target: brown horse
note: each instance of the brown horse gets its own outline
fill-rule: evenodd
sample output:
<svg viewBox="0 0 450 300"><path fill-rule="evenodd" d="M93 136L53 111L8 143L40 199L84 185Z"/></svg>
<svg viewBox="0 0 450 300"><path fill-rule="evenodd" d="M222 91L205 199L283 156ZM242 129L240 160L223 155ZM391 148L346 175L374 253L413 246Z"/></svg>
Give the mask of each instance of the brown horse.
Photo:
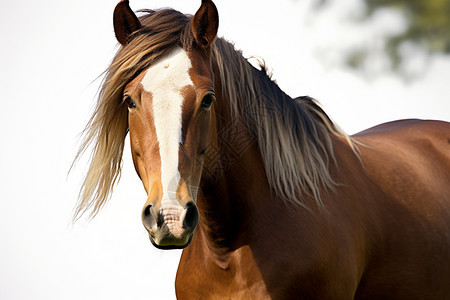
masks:
<svg viewBox="0 0 450 300"><path fill-rule="evenodd" d="M450 299L450 126L447 122L406 120L380 125L349 138L338 129L313 99L308 97L290 98L268 77L265 70L252 67L231 44L217 36L218 12L211 0L203 0L200 8L193 17L168 9L142 12L138 19L125 0L118 4L114 13L114 29L121 46L106 74L95 112L86 130L86 138L79 153L94 145L90 167L83 184L76 216L90 210L93 217L105 203L119 174L125 136L129 131L134 165L148 195L142 210L142 221L152 243L160 249L184 248L176 278L176 295L183 299Z"/></svg>

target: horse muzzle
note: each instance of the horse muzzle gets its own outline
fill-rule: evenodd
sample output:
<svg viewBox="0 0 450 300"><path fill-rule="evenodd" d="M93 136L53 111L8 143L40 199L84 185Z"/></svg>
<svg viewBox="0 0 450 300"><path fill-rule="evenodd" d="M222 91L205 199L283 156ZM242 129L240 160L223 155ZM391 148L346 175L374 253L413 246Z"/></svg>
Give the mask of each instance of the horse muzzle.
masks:
<svg viewBox="0 0 450 300"><path fill-rule="evenodd" d="M160 208L156 209L154 205L148 204L143 208L142 217L143 224L149 234L150 240L155 247L159 249L181 249L187 247L191 242L194 230L198 223L199 215L197 207L193 201L190 201L186 203L185 207L181 206L176 200L166 199L162 199Z"/></svg>

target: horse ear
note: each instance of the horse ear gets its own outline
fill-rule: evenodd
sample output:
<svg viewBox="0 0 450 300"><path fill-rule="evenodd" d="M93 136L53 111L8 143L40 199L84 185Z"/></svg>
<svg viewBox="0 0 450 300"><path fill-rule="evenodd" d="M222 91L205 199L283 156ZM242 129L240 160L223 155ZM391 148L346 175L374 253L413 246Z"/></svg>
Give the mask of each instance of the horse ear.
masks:
<svg viewBox="0 0 450 300"><path fill-rule="evenodd" d="M210 46L214 40L217 34L219 22L219 18L217 9L214 3L210 0L202 0L202 4L192 19L192 33L197 43L200 47L206 48Z"/></svg>
<svg viewBox="0 0 450 300"><path fill-rule="evenodd" d="M131 9L129 5L129 0L123 0L118 3L114 10L113 19L114 29L116 37L120 44L125 45L128 41L129 36L135 31L141 28L141 23L137 17Z"/></svg>

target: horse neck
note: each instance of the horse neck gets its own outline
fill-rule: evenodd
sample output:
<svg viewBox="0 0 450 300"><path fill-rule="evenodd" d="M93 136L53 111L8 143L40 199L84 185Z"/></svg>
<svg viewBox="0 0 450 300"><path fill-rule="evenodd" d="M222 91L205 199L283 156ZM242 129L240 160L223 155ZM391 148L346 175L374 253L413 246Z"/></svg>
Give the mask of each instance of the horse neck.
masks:
<svg viewBox="0 0 450 300"><path fill-rule="evenodd" d="M255 136L254 129L248 128L241 116L237 118L222 88L220 80L216 80L216 89L217 104L215 108L215 123L217 135L217 144L210 153L215 157L211 159L213 166L208 166L208 174L202 179L201 190L198 202L200 214L199 238L195 240L211 254L219 265L226 264L227 258L233 251L248 243L251 238L252 227L255 219L259 218L260 208L270 201L272 193L266 175L263 162ZM216 78L220 78L216 68L214 71ZM254 68L253 72L260 72Z"/></svg>
<svg viewBox="0 0 450 300"><path fill-rule="evenodd" d="M217 177L203 181L198 203L200 214L200 223L199 228L201 232L203 245L219 264L227 262L228 256L235 250L248 243L251 238L251 231L252 221L258 217L255 208L264 203L258 203L258 199L270 193L270 189L264 174L264 168L253 143L245 153L240 154L219 150L219 155L230 161L219 161L217 165L218 170Z"/></svg>
<svg viewBox="0 0 450 300"><path fill-rule="evenodd" d="M217 254L230 252L249 242L260 229L256 226L264 226L261 222L268 224L275 219L283 219L287 214L298 220L298 211L302 214L308 209L322 209L322 199L317 197L317 190L307 188L330 188L334 183L330 170L335 170L333 148L350 148L341 141L344 136L339 133L323 111L315 103L312 99L305 97L294 100L287 96L265 73L254 68L235 53L221 66L213 59L212 65L215 78L215 89L217 101L213 116L217 143L206 153L211 157L202 180L202 195L199 200L203 241ZM262 158L280 155L284 150L292 155L275 167ZM284 186L274 187L274 182L279 185L280 180L273 171L283 172ZM280 139L268 135L283 135L285 147L280 146ZM286 163L296 159L295 169ZM264 148L267 143L271 143L269 149ZM287 198L290 205L283 205ZM307 170L300 172L294 172L298 169ZM326 178L322 182L316 178ZM272 121L264 123L269 117ZM272 130L275 125L278 130ZM228 88L223 88L222 83Z"/></svg>

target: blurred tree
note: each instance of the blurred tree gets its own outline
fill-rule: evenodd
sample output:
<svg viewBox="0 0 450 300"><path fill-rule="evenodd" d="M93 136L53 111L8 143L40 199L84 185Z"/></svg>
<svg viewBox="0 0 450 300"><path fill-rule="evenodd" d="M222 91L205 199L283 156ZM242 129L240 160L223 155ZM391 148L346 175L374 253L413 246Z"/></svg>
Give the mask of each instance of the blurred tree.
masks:
<svg viewBox="0 0 450 300"><path fill-rule="evenodd" d="M388 7L399 10L406 16L408 24L406 31L402 33L389 38L386 45L386 49L392 61L394 69L398 67L401 61L399 47L405 42L411 42L421 46L426 49L428 53L441 53L450 54L450 0L363 0L366 2L369 16L373 14L377 9Z"/></svg>
<svg viewBox="0 0 450 300"><path fill-rule="evenodd" d="M391 63L393 70L399 70L405 58L401 50L407 45L422 49L425 54L450 54L450 0L362 0L366 7L366 11L363 18L357 22L359 22L370 19L377 12L383 9L390 9L398 11L405 17L407 25L405 31L387 37L385 44L385 48ZM347 58L347 64L352 67L357 68L363 66L368 57L369 49L358 49L351 52ZM317 5L321 7L331 0L316 0Z"/></svg>

